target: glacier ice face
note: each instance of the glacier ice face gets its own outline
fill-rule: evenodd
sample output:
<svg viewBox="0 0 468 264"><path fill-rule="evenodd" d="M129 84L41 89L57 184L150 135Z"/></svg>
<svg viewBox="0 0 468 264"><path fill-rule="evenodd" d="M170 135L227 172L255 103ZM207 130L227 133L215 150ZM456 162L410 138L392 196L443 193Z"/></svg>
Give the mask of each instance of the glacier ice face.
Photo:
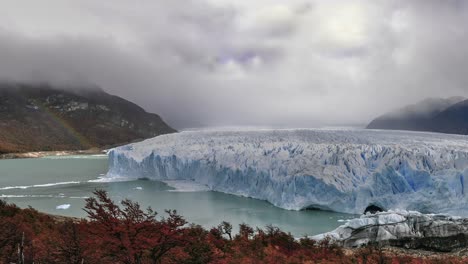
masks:
<svg viewBox="0 0 468 264"><path fill-rule="evenodd" d="M185 132L160 136L141 142L112 149L109 153L109 169L107 177L116 178L146 178L163 181L172 180L182 180L205 185L211 190L266 200L278 207L296 210L307 208L324 209L348 213L362 213L368 205L375 205L384 209L404 209L425 212L447 213L468 216L468 136L462 136L431 133L373 130L302 130L209 131Z"/></svg>

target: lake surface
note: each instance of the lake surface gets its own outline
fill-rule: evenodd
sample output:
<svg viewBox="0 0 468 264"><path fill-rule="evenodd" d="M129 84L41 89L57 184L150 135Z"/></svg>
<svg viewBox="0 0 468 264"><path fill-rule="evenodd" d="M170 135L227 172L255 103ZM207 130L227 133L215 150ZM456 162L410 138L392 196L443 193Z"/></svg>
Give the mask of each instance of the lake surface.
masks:
<svg viewBox="0 0 468 264"><path fill-rule="evenodd" d="M241 223L246 223L254 227L264 227L270 224L277 226L287 232L291 232L294 236L313 235L329 231L342 224L347 219L357 217L349 214L319 211L289 211L275 207L267 202L258 200L209 191L183 191L179 189L175 189L162 182L143 180L112 182L105 182L104 176L107 171L107 156L103 155L73 156L47 157L35 159L24 159L0 160L0 198L24 208L30 206L40 211L60 215L80 217L86 217L86 213L82 209L85 203L85 199L90 196L95 189L103 189L109 192L110 196L117 201L128 198L138 202L145 208L150 206L162 215L165 209L175 209L190 222L198 224L208 228L218 225L221 221L227 221L236 226Z"/></svg>

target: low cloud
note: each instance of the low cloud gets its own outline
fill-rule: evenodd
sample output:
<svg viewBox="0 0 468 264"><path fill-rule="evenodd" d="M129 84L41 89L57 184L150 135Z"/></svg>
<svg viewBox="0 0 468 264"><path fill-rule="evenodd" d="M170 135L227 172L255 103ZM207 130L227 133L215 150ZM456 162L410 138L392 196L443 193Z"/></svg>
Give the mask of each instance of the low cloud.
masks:
<svg viewBox="0 0 468 264"><path fill-rule="evenodd" d="M0 0L0 80L31 82L49 82L63 84L97 84L109 92L129 99L162 116L170 123L179 128L198 126L241 125L308 127L325 125L364 124L377 115L401 106L429 97L468 96L468 49L468 7L465 1L374 1L370 0L294 1L242 1L220 0L192 1L184 0L131 2L127 1L57 0L36 1L18 0Z"/></svg>

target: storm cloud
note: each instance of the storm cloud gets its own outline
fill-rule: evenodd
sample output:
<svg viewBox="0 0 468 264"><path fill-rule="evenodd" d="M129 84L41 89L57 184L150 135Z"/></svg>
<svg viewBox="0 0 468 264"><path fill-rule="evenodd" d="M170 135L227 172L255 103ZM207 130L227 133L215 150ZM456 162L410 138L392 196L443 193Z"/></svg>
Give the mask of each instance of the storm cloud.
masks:
<svg viewBox="0 0 468 264"><path fill-rule="evenodd" d="M430 0L396 1L354 0L292 1L260 0L171 0L111 1L77 0L0 0L0 80L27 82L47 82L61 84L92 84L142 105L146 110L160 114L164 119L177 128L208 126L270 126L307 127L364 124L377 115L428 97L468 96L468 2L458 0Z"/></svg>

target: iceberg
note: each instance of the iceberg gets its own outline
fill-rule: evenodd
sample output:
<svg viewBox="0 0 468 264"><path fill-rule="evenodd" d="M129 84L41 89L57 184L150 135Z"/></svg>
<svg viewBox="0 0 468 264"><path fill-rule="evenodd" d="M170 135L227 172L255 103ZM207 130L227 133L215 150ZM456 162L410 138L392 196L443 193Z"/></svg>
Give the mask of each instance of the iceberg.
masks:
<svg viewBox="0 0 468 264"><path fill-rule="evenodd" d="M64 204L56 206L56 209L59 210L65 210L69 209L71 205L69 204Z"/></svg>
<svg viewBox="0 0 468 264"><path fill-rule="evenodd" d="M265 200L276 206L289 210L320 209L348 213L361 214L370 206L384 210L397 209L419 211L425 213L444 213L468 216L468 136L419 132L350 129L292 129L284 130L204 131L190 131L160 136L144 141L115 148L109 151L109 170L105 178L111 179L132 178L145 178L162 181L183 181L205 186L210 190Z"/></svg>

